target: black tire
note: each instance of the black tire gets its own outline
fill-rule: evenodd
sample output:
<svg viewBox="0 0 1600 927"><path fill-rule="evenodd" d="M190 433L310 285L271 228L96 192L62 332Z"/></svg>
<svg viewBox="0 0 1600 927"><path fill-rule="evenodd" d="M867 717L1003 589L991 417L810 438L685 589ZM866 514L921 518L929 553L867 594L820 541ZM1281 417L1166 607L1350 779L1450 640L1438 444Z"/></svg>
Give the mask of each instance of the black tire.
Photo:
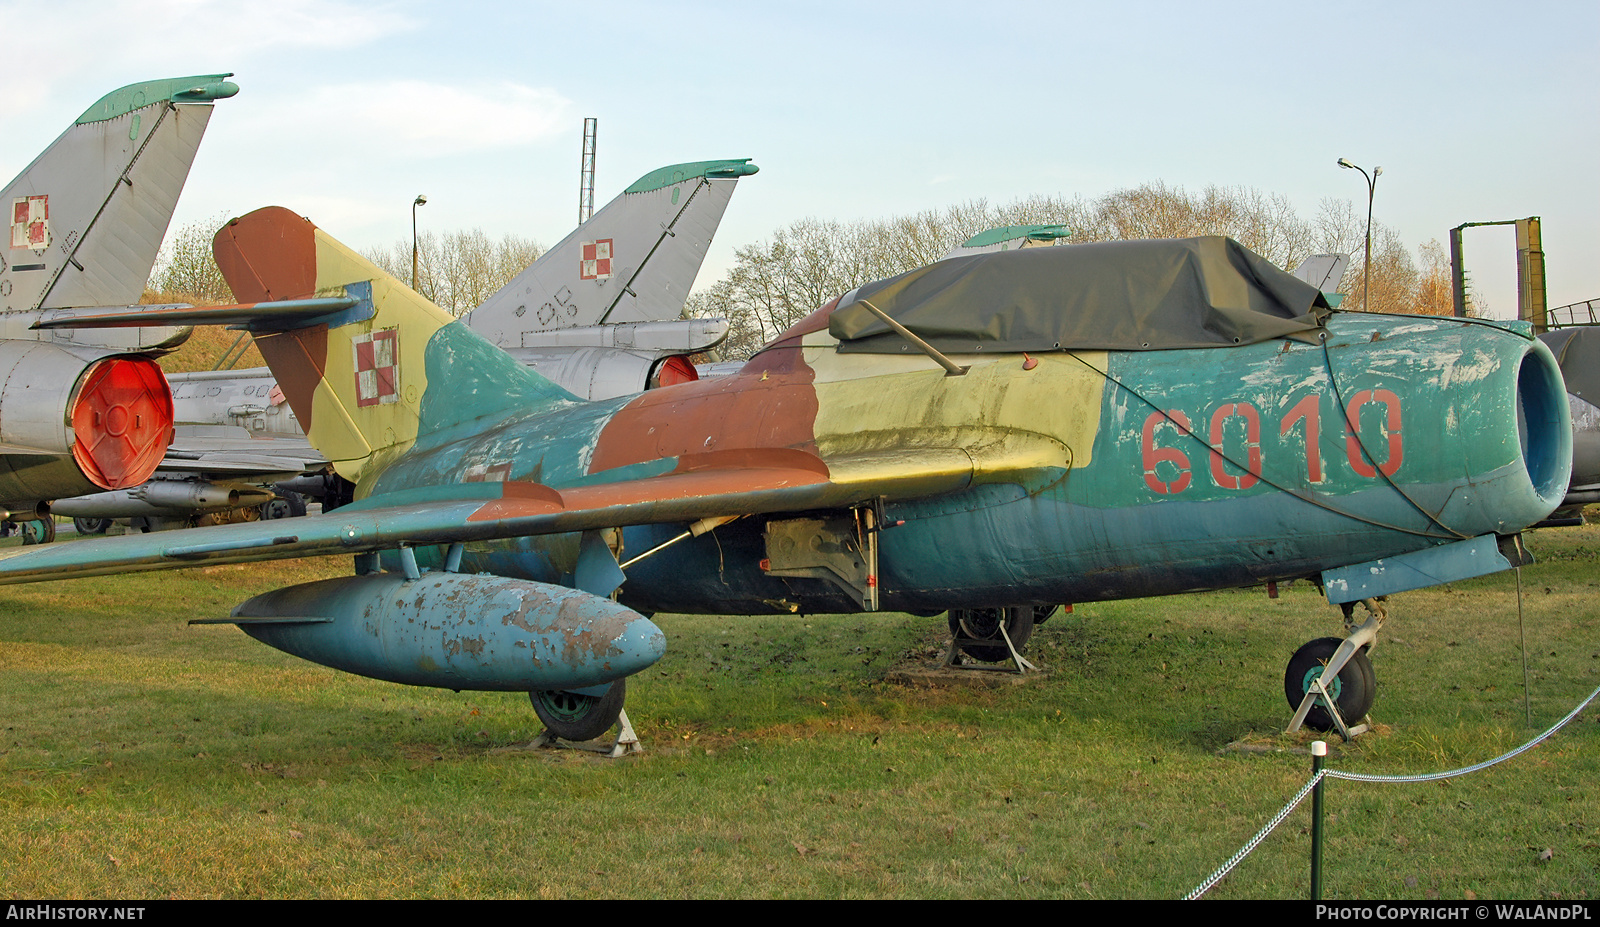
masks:
<svg viewBox="0 0 1600 927"><path fill-rule="evenodd" d="M1369 713L1375 698L1375 673L1364 649L1357 651L1341 670L1331 692L1340 714L1348 725L1354 725ZM1289 661L1284 680L1285 697L1292 709L1298 710L1312 681L1318 677L1342 642L1340 638L1328 637L1310 641L1299 649ZM1306 714L1305 725L1315 730L1326 731L1335 728L1332 715L1320 701Z"/></svg>
<svg viewBox="0 0 1600 927"><path fill-rule="evenodd" d="M1004 621L1005 631L1016 651L1020 654L1031 636L1035 622L1034 606L1013 606L972 609L952 610L946 615L951 636L999 642L993 645L967 644L960 645L962 652L982 662L999 663L1011 660L1011 655L1000 632L1001 622ZM963 620L966 627L962 629Z"/></svg>
<svg viewBox="0 0 1600 927"><path fill-rule="evenodd" d="M48 518L31 520L20 523L23 545L47 544L54 541L56 537L56 527L53 517Z"/></svg>
<svg viewBox="0 0 1600 927"><path fill-rule="evenodd" d="M618 722L626 697L625 679L619 679L601 696L590 696L572 692L543 690L530 692L529 696L538 717L550 733L562 739L572 741L588 741L602 736Z"/></svg>
<svg viewBox="0 0 1600 927"><path fill-rule="evenodd" d="M72 521L76 532L82 536L106 534L113 521L108 518L90 518L74 517Z"/></svg>
<svg viewBox="0 0 1600 927"><path fill-rule="evenodd" d="M296 492L279 489L274 489L275 498L259 507L261 519L266 520L305 516L307 510L306 503L303 496Z"/></svg>

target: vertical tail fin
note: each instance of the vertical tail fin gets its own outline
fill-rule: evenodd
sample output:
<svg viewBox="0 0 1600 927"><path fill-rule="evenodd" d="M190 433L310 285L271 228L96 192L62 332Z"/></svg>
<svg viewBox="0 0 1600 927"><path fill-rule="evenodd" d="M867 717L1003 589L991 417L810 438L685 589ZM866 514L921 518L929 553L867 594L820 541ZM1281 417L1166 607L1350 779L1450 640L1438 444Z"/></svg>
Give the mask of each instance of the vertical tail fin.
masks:
<svg viewBox="0 0 1600 927"><path fill-rule="evenodd" d="M573 397L466 329L442 310L312 224L282 207L268 207L231 221L215 236L214 249L219 268L242 303L323 300L289 318L276 318L264 311L246 322L312 444L330 460L341 475L354 482L410 448L420 436L482 418L573 402ZM327 297L345 297L344 303L329 310Z"/></svg>
<svg viewBox="0 0 1600 927"><path fill-rule="evenodd" d="M462 320L471 328L501 348L533 347L522 336L550 330L617 323L677 320L738 180L759 170L746 159L673 164L645 175Z"/></svg>
<svg viewBox="0 0 1600 927"><path fill-rule="evenodd" d="M213 101L233 96L239 89L222 74L153 81L130 85L104 96L6 187L0 199L9 217L8 238L0 260L0 311L32 314L40 310L96 306L123 306L138 303L209 119Z"/></svg>

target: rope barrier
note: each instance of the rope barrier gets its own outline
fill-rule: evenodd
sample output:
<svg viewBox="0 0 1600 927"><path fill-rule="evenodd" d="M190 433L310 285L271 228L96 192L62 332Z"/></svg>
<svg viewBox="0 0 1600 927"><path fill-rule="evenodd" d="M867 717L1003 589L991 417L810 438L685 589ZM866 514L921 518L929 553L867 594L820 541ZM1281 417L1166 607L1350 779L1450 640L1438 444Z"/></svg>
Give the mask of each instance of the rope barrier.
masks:
<svg viewBox="0 0 1600 927"><path fill-rule="evenodd" d="M1459 777L1485 769L1515 757L1531 749L1550 737L1575 718L1600 695L1599 686L1562 719L1528 742L1498 757L1470 766L1443 772L1407 775L1385 775L1354 773L1325 769L1313 776L1289 802L1238 852L1197 887L1183 897L1185 901L1198 899L1235 868L1298 806L1323 778L1329 778L1363 782L1408 783L1435 781Z"/></svg>

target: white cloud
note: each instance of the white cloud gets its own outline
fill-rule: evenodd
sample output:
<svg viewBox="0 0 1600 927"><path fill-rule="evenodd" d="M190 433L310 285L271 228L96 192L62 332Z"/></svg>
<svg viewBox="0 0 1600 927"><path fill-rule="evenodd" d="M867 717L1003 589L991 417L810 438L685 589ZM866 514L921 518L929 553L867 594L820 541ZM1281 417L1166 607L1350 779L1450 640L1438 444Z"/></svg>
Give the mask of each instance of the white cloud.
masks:
<svg viewBox="0 0 1600 927"><path fill-rule="evenodd" d="M302 97L276 99L251 117L255 133L268 135L280 152L313 151L327 160L382 160L393 164L406 158L450 156L525 146L558 136L570 128L572 103L555 91L506 81L472 86L456 86L413 80L394 80L323 86Z"/></svg>
<svg viewBox="0 0 1600 927"><path fill-rule="evenodd" d="M70 3L40 3L29 0L0 0L0 35L20 40L9 44L38 57L12 63L6 94L0 101L0 120L63 107L75 114L94 101L95 88L102 94L119 85L102 80L105 74L127 82L213 70L214 66L195 66L193 62L226 62L226 68L241 68L264 55L296 49L350 49L421 28L421 22L396 3L359 4L345 0L76 0ZM85 79L94 82L82 103Z"/></svg>

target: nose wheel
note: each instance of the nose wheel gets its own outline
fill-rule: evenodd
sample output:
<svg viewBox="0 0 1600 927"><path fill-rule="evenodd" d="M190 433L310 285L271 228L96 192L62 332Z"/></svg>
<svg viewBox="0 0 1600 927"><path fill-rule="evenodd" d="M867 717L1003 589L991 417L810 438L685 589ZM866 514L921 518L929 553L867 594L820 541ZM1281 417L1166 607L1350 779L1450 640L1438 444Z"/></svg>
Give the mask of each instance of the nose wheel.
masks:
<svg viewBox="0 0 1600 927"><path fill-rule="evenodd" d="M1294 733L1304 726L1321 731L1336 730L1345 741L1368 730L1370 725L1362 723L1374 703L1376 690L1375 676L1368 654L1387 615L1387 609L1381 597L1360 602L1371 614L1358 628L1353 621L1353 603L1342 604L1349 636L1345 638L1327 637L1308 642L1293 654L1285 673L1284 692L1289 705L1296 710L1286 732Z"/></svg>
<svg viewBox="0 0 1600 927"><path fill-rule="evenodd" d="M1314 730L1327 731L1343 726L1328 708L1335 705L1339 719L1362 720L1371 709L1375 696L1375 678L1370 659L1364 651L1356 650L1337 672L1329 673L1331 662L1344 642L1341 638L1328 637L1311 641L1300 648L1289 661L1284 680L1285 695L1291 707L1298 708L1309 699L1310 705L1304 714L1303 723Z"/></svg>

